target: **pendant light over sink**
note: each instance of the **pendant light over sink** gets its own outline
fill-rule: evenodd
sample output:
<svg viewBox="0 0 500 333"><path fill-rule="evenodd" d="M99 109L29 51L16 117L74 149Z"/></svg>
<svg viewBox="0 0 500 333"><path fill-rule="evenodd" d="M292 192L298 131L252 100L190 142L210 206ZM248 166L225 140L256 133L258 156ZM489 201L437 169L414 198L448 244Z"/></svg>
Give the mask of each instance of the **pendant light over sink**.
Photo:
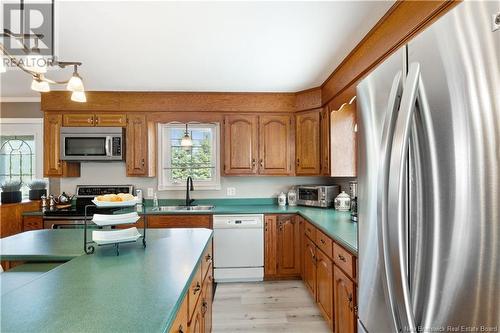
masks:
<svg viewBox="0 0 500 333"><path fill-rule="evenodd" d="M193 146L193 142L188 130L188 125L186 122L186 128L184 134L184 135L181 140L181 147L182 147L187 150L188 149L189 149Z"/></svg>
<svg viewBox="0 0 500 333"><path fill-rule="evenodd" d="M0 44L0 73L6 72L7 67L13 67L18 68L32 77L31 89L41 93L48 92L51 90L50 85L66 85L67 90L72 92L71 96L71 100L77 102L86 102L86 96L82 79L77 70L83 63L72 61L59 61L53 53L54 42L47 35L47 40L43 34L26 31L24 24L21 24L18 32L14 32L8 28L4 28L0 35L5 42ZM67 80L61 81L57 81L50 79L45 75L50 67L62 69L73 66L74 70L72 76ZM20 22L25 22L30 14L29 8L25 10L24 0L19 0L19 16ZM40 51L39 44L44 45L49 44L52 48L52 54L44 54ZM18 47L14 49L10 49L4 45L17 45ZM54 0L51 0L51 7L52 13L54 13ZM53 16L51 20L56 20Z"/></svg>

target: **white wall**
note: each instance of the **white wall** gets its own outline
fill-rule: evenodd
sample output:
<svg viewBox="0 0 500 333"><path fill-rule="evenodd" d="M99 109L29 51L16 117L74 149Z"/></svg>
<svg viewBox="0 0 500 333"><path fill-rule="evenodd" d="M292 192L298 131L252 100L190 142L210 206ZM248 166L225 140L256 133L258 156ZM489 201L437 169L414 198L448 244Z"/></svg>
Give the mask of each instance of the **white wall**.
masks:
<svg viewBox="0 0 500 333"><path fill-rule="evenodd" d="M236 187L236 195L228 198L264 198L275 197L282 191L286 192L291 185L306 184L339 184L346 187L349 179L337 179L326 177L233 177L221 177L221 190L197 190L196 186L192 198L226 198L226 187ZM85 162L81 164L81 177L75 178L62 178L60 190L69 193L74 193L77 184L83 184L95 185L116 184L132 184L137 188L143 189L145 196L147 187L152 187L157 192L157 178L152 178L126 177L125 163L121 162L108 162L104 163L92 162ZM158 191L158 198L185 198L185 190L179 191ZM348 186L344 189L348 192Z"/></svg>

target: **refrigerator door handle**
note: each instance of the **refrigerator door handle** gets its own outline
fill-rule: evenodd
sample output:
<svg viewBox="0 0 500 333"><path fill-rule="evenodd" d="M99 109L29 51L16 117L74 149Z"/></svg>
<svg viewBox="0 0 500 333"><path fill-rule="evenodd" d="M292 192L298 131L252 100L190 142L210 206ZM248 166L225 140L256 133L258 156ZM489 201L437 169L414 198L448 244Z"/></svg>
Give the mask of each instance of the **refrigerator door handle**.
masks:
<svg viewBox="0 0 500 333"><path fill-rule="evenodd" d="M394 77L389 97L382 135L381 150L381 159L378 177L378 190L377 206L379 238L379 242L381 257L382 273L385 279L383 279L384 288L384 292L388 301L393 320L393 324L396 330L401 332L401 326L396 298L394 292L393 271L391 266L387 217L387 195L389 176L389 169L390 155L398 111L403 90L403 86L402 71L399 71Z"/></svg>
<svg viewBox="0 0 500 333"><path fill-rule="evenodd" d="M428 142L432 167L428 172L431 174L430 178L434 179L436 160L432 145L434 139L429 110L425 98L425 93L421 79L419 63L411 63L403 92L400 109L396 125L390 159L390 166L389 171L391 175L388 182L388 220L392 226L395 221L396 230L391 230L393 237L397 239L397 259L394 261L398 267L394 269L399 271L398 282L402 298L399 303L399 309L405 315L401 319L405 331L416 332L416 324L409 282L407 243L408 218L405 204L406 176L406 162L408 154L412 122L414 122L418 104L420 112L419 116L426 136L425 140ZM433 182L435 187L433 196L438 195L437 183Z"/></svg>

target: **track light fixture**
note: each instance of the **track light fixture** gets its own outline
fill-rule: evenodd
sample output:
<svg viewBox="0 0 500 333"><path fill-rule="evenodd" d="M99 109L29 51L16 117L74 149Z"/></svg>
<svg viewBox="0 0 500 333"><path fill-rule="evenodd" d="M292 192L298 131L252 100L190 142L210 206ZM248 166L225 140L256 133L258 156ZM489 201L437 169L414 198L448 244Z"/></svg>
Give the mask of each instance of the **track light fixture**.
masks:
<svg viewBox="0 0 500 333"><path fill-rule="evenodd" d="M24 55L15 56L9 53L5 47L4 44L0 43L0 73L5 73L8 65L17 67L32 77L31 89L41 93L50 91L50 85L66 85L67 90L72 91L71 100L78 102L86 102L86 99L83 81L78 72L78 67L83 64L80 62L72 62L58 61L54 55L50 56L43 56L38 46L40 41L43 41L44 36L40 34L31 33L24 33L24 25L21 25L20 32L15 33L8 29L4 28L2 33L0 33L0 37L8 41L5 43L17 42L24 53ZM49 67L57 67L63 69L72 65L74 69L72 76L68 80L62 81L51 80L45 76ZM26 16L24 4L24 0L20 0L20 23ZM54 8L54 0L52 0L52 12Z"/></svg>

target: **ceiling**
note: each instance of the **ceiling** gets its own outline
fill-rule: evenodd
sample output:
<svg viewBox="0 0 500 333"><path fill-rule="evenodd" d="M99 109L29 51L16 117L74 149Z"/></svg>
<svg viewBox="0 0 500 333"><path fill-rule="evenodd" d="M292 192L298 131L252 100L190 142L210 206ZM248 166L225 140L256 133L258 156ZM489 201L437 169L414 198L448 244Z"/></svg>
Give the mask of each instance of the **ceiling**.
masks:
<svg viewBox="0 0 500 333"><path fill-rule="evenodd" d="M320 85L393 4L389 1L259 2L186 2L132 1L56 1L56 53L60 60L83 61L81 71L87 90L142 91L243 91L294 92ZM40 96L29 89L31 78L17 69L0 75L2 100ZM71 74L71 69L50 71L47 76L56 79L63 79Z"/></svg>

